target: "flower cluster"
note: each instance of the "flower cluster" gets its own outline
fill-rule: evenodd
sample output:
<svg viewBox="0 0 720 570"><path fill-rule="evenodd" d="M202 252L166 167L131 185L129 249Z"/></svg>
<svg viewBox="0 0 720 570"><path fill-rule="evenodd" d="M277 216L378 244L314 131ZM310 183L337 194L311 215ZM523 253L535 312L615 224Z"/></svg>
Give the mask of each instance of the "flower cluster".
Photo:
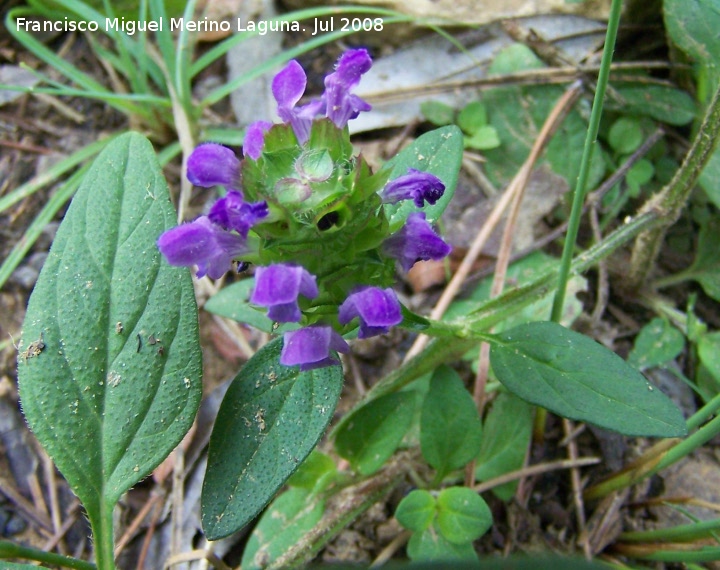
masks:
<svg viewBox="0 0 720 570"><path fill-rule="evenodd" d="M197 266L197 275L218 278L230 269L233 261L257 265L250 303L266 309L268 317L278 323L296 323L299 328L285 333L280 363L307 370L339 363L334 353L350 350L342 336L357 326L359 339L382 334L403 321L400 302L391 287L397 262L407 272L417 260L439 260L448 255L450 248L435 232L420 209L441 199L446 187L434 174L411 169L389 182L389 169L373 173L360 155L354 157L346 123L371 106L352 92L373 62L365 49L346 51L324 81L325 89L320 98L301 105L308 77L298 62L290 61L275 77L271 86L281 124L259 121L247 127L241 161L232 150L214 143L200 144L188 159L187 178L198 187L224 186L227 191L204 216L163 233L157 246L171 265ZM408 214L402 227L392 227L385 209L402 201L412 201L418 210Z"/></svg>

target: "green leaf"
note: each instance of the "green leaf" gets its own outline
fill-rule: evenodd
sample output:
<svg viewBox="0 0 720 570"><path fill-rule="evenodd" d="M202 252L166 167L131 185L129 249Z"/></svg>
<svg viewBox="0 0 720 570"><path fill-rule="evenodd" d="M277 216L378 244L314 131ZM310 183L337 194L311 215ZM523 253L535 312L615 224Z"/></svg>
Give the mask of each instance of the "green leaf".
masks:
<svg viewBox="0 0 720 570"><path fill-rule="evenodd" d="M365 476L375 473L395 451L411 425L416 405L417 398L415 393L409 391L390 394L374 400L354 414L350 420L342 425L336 435L335 446L339 455L349 460L354 469Z"/></svg>
<svg viewBox="0 0 720 570"><path fill-rule="evenodd" d="M337 469L335 464L330 457L314 449L297 471L292 476L288 481L288 485L295 487L300 487L315 493L319 492L327 487L337 476Z"/></svg>
<svg viewBox="0 0 720 570"><path fill-rule="evenodd" d="M437 508L438 512L437 527L445 539L454 544L470 543L484 534L492 526L492 514L487 504L478 493L466 487L449 487L441 491L437 500Z"/></svg>
<svg viewBox="0 0 720 570"><path fill-rule="evenodd" d="M716 149L711 155L700 176L699 181L708 199L718 208L720 208L720 184L717 183L720 178L720 150Z"/></svg>
<svg viewBox="0 0 720 570"><path fill-rule="evenodd" d="M151 144L141 135L131 133L119 137L105 148L90 168L61 225L29 303L23 332L24 356L19 362L18 370L23 409L29 424L84 505L93 524L104 518L124 492L150 473L180 441L193 422L201 396L201 358L194 290L188 269L168 266L155 246L158 236L176 223L167 188Z"/></svg>
<svg viewBox="0 0 720 570"><path fill-rule="evenodd" d="M414 561L430 561L434 562L451 561L454 563L457 561L477 561L478 557L471 543L454 544L446 540L434 525L420 533L414 533L408 542L407 551L408 557Z"/></svg>
<svg viewBox="0 0 720 570"><path fill-rule="evenodd" d="M487 125L477 129L471 136L464 139L464 144L469 148L480 150L487 150L499 147L501 144L497 131L494 126Z"/></svg>
<svg viewBox="0 0 720 570"><path fill-rule="evenodd" d="M676 358L684 348L684 335L663 318L656 318L642 328L635 340L633 349L628 357L628 363L641 371L650 368L663 365Z"/></svg>
<svg viewBox="0 0 720 570"><path fill-rule="evenodd" d="M453 108L446 104L436 101L427 101L422 103L420 108L423 115L427 120L437 126L444 126L453 123L455 112Z"/></svg>
<svg viewBox="0 0 720 570"><path fill-rule="evenodd" d="M392 159L385 164L384 169L391 169L390 181L408 173L408 167L431 173L441 179L445 186L445 191L442 197L433 205L426 204L422 209L417 208L412 200L405 200L397 204L388 204L384 205L392 233L400 228L410 213L417 211L425 211L428 222L432 223L438 220L455 192L463 153L463 134L457 126L449 125L422 135Z"/></svg>
<svg viewBox="0 0 720 570"><path fill-rule="evenodd" d="M435 516L436 506L436 500L428 491L422 490L413 490L406 496L399 503L395 513L395 517L402 526L407 529L416 532L422 532L429 528L432 523Z"/></svg>
<svg viewBox="0 0 720 570"><path fill-rule="evenodd" d="M487 111L485 105L479 101L473 101L464 107L458 115L457 124L464 132L471 135L475 133L480 129L488 124Z"/></svg>
<svg viewBox="0 0 720 570"><path fill-rule="evenodd" d="M485 481L522 468L532 433L534 407L523 400L509 393L502 392L496 397L484 422L482 442L475 473L476 479ZM503 501L510 500L516 491L518 482L511 482L491 489Z"/></svg>
<svg viewBox="0 0 720 570"><path fill-rule="evenodd" d="M204 532L211 541L224 537L240 529L259 513L309 454L322 436L334 413L342 387L343 375L341 366L333 366L302 372L296 367L284 366L278 363L283 341L280 337L267 344L250 359L233 381L221 405L210 441L207 474L204 483L202 501L202 519Z"/></svg>
<svg viewBox="0 0 720 570"><path fill-rule="evenodd" d="M653 164L648 159L640 159L630 168L626 175L626 181L630 189L634 191L631 192L632 197L637 197L641 186L649 182L653 178L655 171Z"/></svg>
<svg viewBox="0 0 720 570"><path fill-rule="evenodd" d="M441 366L436 370L431 379L429 389L422 408L420 426L420 442L423 456L430 465L438 471L437 478L440 479L451 471L462 467L477 455L481 441L481 422L474 401L456 372L447 366Z"/></svg>
<svg viewBox="0 0 720 570"><path fill-rule="evenodd" d="M714 378L717 383L720 383L720 332L713 332L702 336L698 343L698 355L702 363Z"/></svg>
<svg viewBox="0 0 720 570"><path fill-rule="evenodd" d="M226 286L208 300L203 307L207 311L256 328L261 331L271 334L283 332L299 328L298 323L284 323L277 327L271 319L267 317L266 310L255 307L248 302L255 282L254 278L248 278Z"/></svg>
<svg viewBox="0 0 720 570"><path fill-rule="evenodd" d="M499 148L485 150L484 155L487 160L485 168L489 178L500 187L507 184L515 175L526 159L544 122L563 93L563 88L551 85L515 86L494 88L483 95L483 103L490 109L489 124L496 129L501 144ZM576 110L572 110L564 121L562 127L552 138L540 163L548 162L554 172L564 177L572 188L578 176L587 124ZM499 75L543 68L544 64L523 44L512 44L498 53L489 69L489 74ZM594 153L587 187L594 187L604 174L605 168L601 153Z"/></svg>
<svg viewBox="0 0 720 570"><path fill-rule="evenodd" d="M706 294L715 300L720 302L720 257L717 253L717 244L720 243L720 221L716 218L702 225L700 230L696 256L691 267L686 272L689 278L695 279L702 287Z"/></svg>
<svg viewBox="0 0 720 570"><path fill-rule="evenodd" d="M696 115L697 111L695 102L687 92L672 87L661 85L627 85L625 86L614 86L623 102L616 102L613 97L608 99L608 110L616 110L627 115L639 115L648 116L658 121L676 126L681 126L692 122Z"/></svg>
<svg viewBox="0 0 720 570"><path fill-rule="evenodd" d="M719 78L717 63L720 59L720 38L716 32L720 27L720 8L715 0L663 0L663 12L667 33L674 43L691 58L701 65L706 70L708 83L706 87L708 94L714 90Z"/></svg>
<svg viewBox="0 0 720 570"><path fill-rule="evenodd" d="M551 322L535 322L511 329L497 336L491 351L491 363L496 376L511 392L530 402L544 407L562 416L590 423L628 435L659 437L673 437L686 435L687 429L681 412L664 394L654 387L636 370L627 364L618 356L590 338Z"/></svg>
<svg viewBox="0 0 720 570"><path fill-rule="evenodd" d="M324 500L313 499L308 490L300 488L292 488L277 497L268 508L261 518L251 535L244 550L241 565L244 570L258 570L265 568L293 546L321 520L324 510Z"/></svg>
<svg viewBox="0 0 720 570"><path fill-rule="evenodd" d="M641 125L636 119L629 117L621 117L611 125L608 136L608 141L613 150L620 154L629 154L636 150L642 142L643 138L643 133Z"/></svg>

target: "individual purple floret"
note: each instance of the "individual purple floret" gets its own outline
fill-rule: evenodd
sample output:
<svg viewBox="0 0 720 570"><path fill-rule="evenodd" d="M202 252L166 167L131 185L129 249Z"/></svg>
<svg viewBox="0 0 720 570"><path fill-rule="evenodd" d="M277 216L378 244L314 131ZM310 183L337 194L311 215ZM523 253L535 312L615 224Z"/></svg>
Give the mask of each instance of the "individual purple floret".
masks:
<svg viewBox="0 0 720 570"><path fill-rule="evenodd" d="M278 105L277 112L283 122L290 123L300 144L304 144L308 139L313 119L321 109L319 102L312 103L298 108L297 104L304 93L307 82L306 73L297 61L291 60L274 78L272 84L272 93Z"/></svg>
<svg viewBox="0 0 720 570"><path fill-rule="evenodd" d="M272 123L265 121L257 121L247 126L245 137L243 143L243 154L256 161L260 156L262 152L264 144L264 134L272 127Z"/></svg>
<svg viewBox="0 0 720 570"><path fill-rule="evenodd" d="M315 277L302 267L288 264L275 264L265 267L258 267L255 274L255 287L250 299L252 303L262 306L268 307L268 317L277 322L299 322L302 315L297 301L299 294L311 299L319 295Z"/></svg>
<svg viewBox="0 0 720 570"><path fill-rule="evenodd" d="M246 239L250 228L268 215L268 207L265 201L250 203L244 202L243 196L240 192L232 190L227 193L225 197L221 198L214 203L208 215L210 220L226 229L236 231Z"/></svg>
<svg viewBox="0 0 720 570"><path fill-rule="evenodd" d="M419 260L440 260L447 256L451 250L450 246L437 235L425 218L425 212L414 212L409 215L404 226L384 242L383 246L386 252L397 259L406 272Z"/></svg>
<svg viewBox="0 0 720 570"><path fill-rule="evenodd" d="M445 186L441 180L433 174L409 168L408 173L389 182L384 188L381 193L384 202L393 204L403 200L412 199L417 207L422 208L426 200L429 204L435 204L439 198L444 194Z"/></svg>
<svg viewBox="0 0 720 570"><path fill-rule="evenodd" d="M327 366L340 364L338 360L330 356L331 350L343 353L349 352L349 346L341 336L329 326L317 325L284 333L284 343L280 358L281 364L288 366L299 365L301 372Z"/></svg>
<svg viewBox="0 0 720 570"><path fill-rule="evenodd" d="M344 325L352 321L355 317L359 317L360 325L358 335L360 339L387 333L390 327L398 324L402 321L401 306L394 291L390 288L385 289L369 286L361 289L349 295L339 308L338 317L339 322Z"/></svg>
<svg viewBox="0 0 720 570"><path fill-rule="evenodd" d="M368 71L372 65L372 61L367 51L363 49L347 50L339 59L334 72L326 76L324 81L325 91L322 98L326 106L326 116L339 128L344 128L349 120L356 118L360 112L371 110L371 105L356 95L349 92L358 85L362 75Z"/></svg>
<svg viewBox="0 0 720 570"><path fill-rule="evenodd" d="M206 216L202 216L193 222L180 225L163 233L157 241L158 248L171 265L190 267L194 265L198 266L197 277L207 275L214 279L218 279L230 268L232 260L248 253L245 239L238 235L230 232L215 224Z"/></svg>
<svg viewBox="0 0 720 570"><path fill-rule="evenodd" d="M204 143L194 149L187 162L187 178L194 185L204 187L211 187L217 185L222 185L236 190L240 188L240 161L232 150L219 144L213 143Z"/></svg>

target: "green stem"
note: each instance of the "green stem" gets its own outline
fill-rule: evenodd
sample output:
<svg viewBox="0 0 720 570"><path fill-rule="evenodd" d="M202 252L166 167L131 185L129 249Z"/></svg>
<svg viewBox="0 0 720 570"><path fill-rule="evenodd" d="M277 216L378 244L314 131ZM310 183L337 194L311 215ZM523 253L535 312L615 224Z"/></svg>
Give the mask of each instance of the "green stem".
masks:
<svg viewBox="0 0 720 570"><path fill-rule="evenodd" d="M573 203L560 265L558 285L553 304L551 318L555 322L559 322L562 315L573 252L576 242L583 209L592 156L596 142L602 111L604 97L608 83L622 7L622 0L612 0L604 48L589 124L582 155L579 174L573 198Z"/></svg>
<svg viewBox="0 0 720 570"><path fill-rule="evenodd" d="M633 248L628 279L628 289L637 290L644 284L657 259L666 230L677 221L703 169L713 152L717 138L720 134L720 83L713 95L698 133L683 162L673 178L663 190L651 198L643 207L641 212L656 210L662 216L663 222L660 226L639 235Z"/></svg>
<svg viewBox="0 0 720 570"><path fill-rule="evenodd" d="M619 540L634 542L640 542L661 541L665 542L674 541L684 541L695 540L711 536L713 532L720 530L720 519L713 519L715 520L704 521L691 524L680 525L667 529L659 529L648 531L640 531L624 532L619 536Z"/></svg>
<svg viewBox="0 0 720 570"><path fill-rule="evenodd" d="M115 570L114 549L113 504L106 504L102 503L96 516L90 519L95 548L95 559L98 570Z"/></svg>
<svg viewBox="0 0 720 570"><path fill-rule="evenodd" d="M0 559L12 558L17 559L31 560L52 566L57 566L79 570L96 570L96 566L89 562L57 554L19 545L8 541L0 540Z"/></svg>

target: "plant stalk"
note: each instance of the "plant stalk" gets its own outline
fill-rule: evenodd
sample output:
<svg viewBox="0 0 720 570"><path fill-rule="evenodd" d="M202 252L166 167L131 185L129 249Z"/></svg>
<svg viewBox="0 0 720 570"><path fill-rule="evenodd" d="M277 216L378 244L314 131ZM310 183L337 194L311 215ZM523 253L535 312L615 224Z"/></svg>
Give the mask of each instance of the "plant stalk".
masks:
<svg viewBox="0 0 720 570"><path fill-rule="evenodd" d="M558 286L555 296L552 309L551 320L559 323L563 313L563 309L571 265L583 210L591 161L597 138L603 106L603 101L608 84L622 6L622 0L612 0L606 35L605 44L594 97L591 114L582 155L579 174L573 198L572 208L565 242L561 259L558 280Z"/></svg>
<svg viewBox="0 0 720 570"><path fill-rule="evenodd" d="M642 233L637 238L633 248L628 279L628 289L637 291L645 284L658 256L666 230L677 221L703 169L713 152L717 138L720 134L720 83L713 95L698 133L682 164L670 182L644 205L640 213L656 210L664 222L660 226Z"/></svg>

